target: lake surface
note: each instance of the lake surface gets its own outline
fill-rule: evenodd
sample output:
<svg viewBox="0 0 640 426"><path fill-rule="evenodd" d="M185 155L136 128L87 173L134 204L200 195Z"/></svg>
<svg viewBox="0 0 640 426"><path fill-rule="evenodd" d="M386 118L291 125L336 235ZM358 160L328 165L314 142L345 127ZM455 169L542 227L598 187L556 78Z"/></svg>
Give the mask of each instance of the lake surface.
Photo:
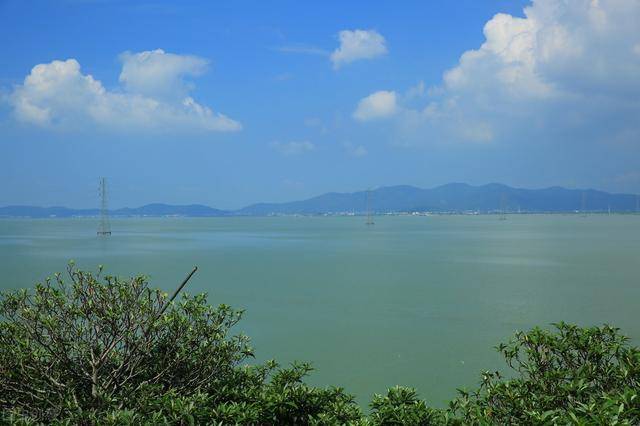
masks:
<svg viewBox="0 0 640 426"><path fill-rule="evenodd" d="M640 343L640 216L513 215L503 222L492 216L377 217L374 227L366 227L360 217L202 218L137 218L112 220L112 237L96 238L96 219L0 219L0 289L28 287L55 271L64 271L67 261L73 258L81 268L93 269L103 263L109 273L123 275L146 273L154 284L169 291L175 288L195 264L200 269L186 288L192 293L207 292L212 303L224 303L247 310L237 329L251 336L259 360L311 360L317 369L308 381L316 385L342 385L365 405L371 395L397 384L414 386L429 403L440 406L455 394L456 387L475 386L482 370L503 367L493 346L508 339L515 331L562 320L587 325L610 323L620 327L636 344Z"/></svg>

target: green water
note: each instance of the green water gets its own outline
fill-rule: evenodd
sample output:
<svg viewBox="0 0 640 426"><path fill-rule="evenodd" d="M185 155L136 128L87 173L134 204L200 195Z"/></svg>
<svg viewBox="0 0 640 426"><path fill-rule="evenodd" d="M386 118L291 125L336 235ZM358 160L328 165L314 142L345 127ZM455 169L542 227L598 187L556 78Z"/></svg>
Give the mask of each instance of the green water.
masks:
<svg viewBox="0 0 640 426"><path fill-rule="evenodd" d="M494 369L502 364L492 347L518 330L562 320L585 325L611 323L618 326L638 344L640 337L639 309L640 301L640 216L541 216L514 215L504 222L490 216L378 217L374 227L366 227L362 218L205 218L117 219L112 221L113 236L101 239L94 236L98 224L93 219L0 220L0 289L29 286L54 271L62 271L70 258L86 269L104 263L110 272L120 274L147 273L154 284L171 291L196 264L200 269L188 286L190 293L208 291L212 303L225 303L248 310L238 329L251 335L259 360L274 358L286 362L298 359L312 361L317 370L309 380L315 385L343 385L364 404L371 395L397 383L412 386L434 406L455 395L455 387L475 385L482 369Z"/></svg>

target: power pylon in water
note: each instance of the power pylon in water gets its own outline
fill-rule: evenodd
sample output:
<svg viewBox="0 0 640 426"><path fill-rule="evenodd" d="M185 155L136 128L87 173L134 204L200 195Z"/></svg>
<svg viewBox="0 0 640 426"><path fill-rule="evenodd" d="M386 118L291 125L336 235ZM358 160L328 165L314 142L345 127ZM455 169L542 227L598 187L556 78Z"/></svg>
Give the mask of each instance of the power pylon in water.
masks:
<svg viewBox="0 0 640 426"><path fill-rule="evenodd" d="M507 218L506 214L507 206L507 198L506 194L503 193L501 196L500 205L500 213L499 220L506 220Z"/></svg>
<svg viewBox="0 0 640 426"><path fill-rule="evenodd" d="M108 213L107 193L106 186L106 178L100 178L99 195L101 199L100 218L100 224L97 233L98 236L111 236L111 231Z"/></svg>
<svg viewBox="0 0 640 426"><path fill-rule="evenodd" d="M369 188L366 193L366 204L367 216L365 224L368 226L371 226L375 224L372 217L371 204L371 191Z"/></svg>

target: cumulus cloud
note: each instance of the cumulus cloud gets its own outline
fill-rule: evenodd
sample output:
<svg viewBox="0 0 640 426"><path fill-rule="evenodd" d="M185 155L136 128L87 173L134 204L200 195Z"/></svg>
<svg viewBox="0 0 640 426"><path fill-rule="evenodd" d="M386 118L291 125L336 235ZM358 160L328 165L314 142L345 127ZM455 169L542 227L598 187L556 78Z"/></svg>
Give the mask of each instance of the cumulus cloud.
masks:
<svg viewBox="0 0 640 426"><path fill-rule="evenodd" d="M359 60L366 59L371 59L386 54L387 50L385 38L375 30L360 30L344 30L339 32L338 37L340 42L340 46L332 52L330 58L335 69L339 68L343 65Z"/></svg>
<svg viewBox="0 0 640 426"><path fill-rule="evenodd" d="M496 14L484 27L485 41L479 49L464 52L457 66L445 73L444 80L447 89L459 92L485 90L499 90L500 94L514 97L543 98L572 95L591 95L618 96L625 92L631 95L638 95L640 87L637 76L640 71L640 61L629 55L640 38L637 25L640 17L640 3L634 0L602 1L573 0L564 2L556 0L538 0L524 10L525 18L520 18L505 14Z"/></svg>
<svg viewBox="0 0 640 426"><path fill-rule="evenodd" d="M185 76L198 76L205 72L208 64L207 60L196 56L167 53L161 49L150 51L145 51L137 53L125 52L119 56L122 63L122 70L118 79L127 91L148 96L184 97L193 86L183 80Z"/></svg>
<svg viewBox="0 0 640 426"><path fill-rule="evenodd" d="M397 111L396 93L392 91L379 91L369 95L361 100L359 102L356 109L353 114L354 118L359 121L368 121L377 119L390 117L394 115Z"/></svg>
<svg viewBox="0 0 640 426"><path fill-rule="evenodd" d="M187 94L191 88L183 80L184 75L195 75L203 71L207 61L193 57L168 54L160 50L134 54L126 53L121 56L123 68L120 78L123 89L109 90L91 75L82 73L79 62L75 59L59 60L36 65L21 85L15 87L9 98L17 119L28 124L60 129L76 129L87 125L114 130L131 131L163 130L178 131L190 130L207 131L235 131L241 129L241 124L197 102Z"/></svg>
<svg viewBox="0 0 640 426"><path fill-rule="evenodd" d="M435 134L441 139L480 141L526 139L532 130L547 129L563 134L603 140L637 134L637 117L640 112L640 33L640 2L633 0L534 0L521 17L499 13L484 25L485 40L478 48L466 51L460 57L458 64L444 73L442 84L427 91L428 99L422 107L402 103L413 96L404 96L395 118L396 125L415 129L415 135Z"/></svg>
<svg viewBox="0 0 640 426"><path fill-rule="evenodd" d="M279 142L273 142L269 145L275 150L286 156L292 156L301 154L315 150L315 145L308 141L292 141L287 143Z"/></svg>

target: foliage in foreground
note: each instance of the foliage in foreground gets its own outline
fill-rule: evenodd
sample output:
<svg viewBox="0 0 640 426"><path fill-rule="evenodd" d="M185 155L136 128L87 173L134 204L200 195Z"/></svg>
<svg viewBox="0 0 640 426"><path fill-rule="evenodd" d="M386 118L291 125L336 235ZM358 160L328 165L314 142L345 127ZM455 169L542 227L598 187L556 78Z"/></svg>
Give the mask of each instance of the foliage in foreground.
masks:
<svg viewBox="0 0 640 426"><path fill-rule="evenodd" d="M640 349L628 345L628 339L620 335L618 329L609 326L582 328L564 323L554 324L555 332L536 328L526 333L519 331L511 342L497 347L516 377L505 381L498 372L484 372L479 389L471 393L461 392L461 396L450 404L450 410L466 423L535 424L640 424Z"/></svg>
<svg viewBox="0 0 640 426"><path fill-rule="evenodd" d="M249 366L253 353L246 336L230 334L230 330L241 318L242 313L224 305L214 308L207 304L205 295L183 297L179 303L170 302L165 293L150 288L144 275L125 279L80 271L70 265L67 280L58 274L35 287L35 291L21 290L2 294L0 308L0 422L22 423L101 424L348 424L377 425L492 424L640 424L640 350L630 346L619 330L608 326L586 328L560 323L552 331L540 329L516 333L514 340L498 347L511 371L507 380L499 372L484 372L478 390L464 391L445 409L430 408L412 389L397 387L389 389L386 395L374 395L369 416L362 413L352 397L340 388L315 388L304 383L304 377L312 370L308 364L295 364L285 369L272 362Z"/></svg>

